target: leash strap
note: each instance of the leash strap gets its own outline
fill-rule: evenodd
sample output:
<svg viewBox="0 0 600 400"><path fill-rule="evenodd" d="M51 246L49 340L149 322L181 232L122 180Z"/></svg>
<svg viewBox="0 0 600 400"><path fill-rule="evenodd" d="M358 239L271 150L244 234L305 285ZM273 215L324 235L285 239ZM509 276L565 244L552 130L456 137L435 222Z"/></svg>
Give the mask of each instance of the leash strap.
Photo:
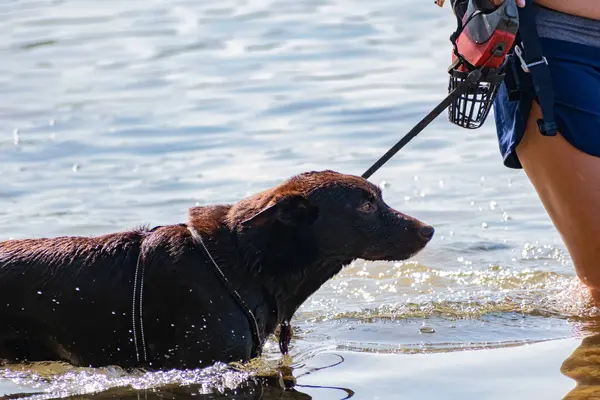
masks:
<svg viewBox="0 0 600 400"><path fill-rule="evenodd" d="M145 265L144 261L142 245L140 243L140 250L136 265L134 277L132 313L133 333L133 338L135 349L137 362L143 361L145 364L148 360L147 349L144 331L143 316L143 297ZM190 226L184 225L189 231L196 244L200 244L206 254L214 266L222 283L238 303L238 304L247 317L250 324L253 338L254 347L252 350L253 357L260 356L263 342L255 316L236 290L232 286L208 250L203 241L201 236L196 229ZM153 231L159 227L156 227L150 231Z"/></svg>
<svg viewBox="0 0 600 400"><path fill-rule="evenodd" d="M462 82L428 114L420 121L402 138L378 160L365 172L362 175L363 178L367 179L380 168L411 140L424 129L457 98L463 94L471 85L477 83L481 76L481 71L477 69L470 72L466 79Z"/></svg>
<svg viewBox="0 0 600 400"><path fill-rule="evenodd" d="M223 284L238 303L240 307L245 314L250 324L255 346L255 347L251 353L260 357L263 340L261 337L260 332L256 318L251 310L238 293L232 286L230 282L211 255L204 243L200 234L193 226L187 226L187 228L190 232L195 242L200 244L206 254L214 266L220 279Z"/></svg>
<svg viewBox="0 0 600 400"><path fill-rule="evenodd" d="M147 354L143 320L143 282L145 267L143 254L142 243L140 243L140 248L135 270L133 294L132 314L133 324L133 336L137 362L140 363L140 353L142 354L143 362L147 362ZM139 329L140 337L138 341L136 312L139 308ZM139 289L139 296L136 295Z"/></svg>
<svg viewBox="0 0 600 400"><path fill-rule="evenodd" d="M548 66L547 59L543 56L541 44L537 30L535 17L536 13L531 0L527 0L526 6L518 9L520 22L519 31L522 47L516 46L514 50L517 57L520 59L523 70L531 75L538 102L540 106L543 118L537 121L539 131L546 136L552 136L556 135L558 128L555 121L554 108L554 103L555 97L552 78Z"/></svg>

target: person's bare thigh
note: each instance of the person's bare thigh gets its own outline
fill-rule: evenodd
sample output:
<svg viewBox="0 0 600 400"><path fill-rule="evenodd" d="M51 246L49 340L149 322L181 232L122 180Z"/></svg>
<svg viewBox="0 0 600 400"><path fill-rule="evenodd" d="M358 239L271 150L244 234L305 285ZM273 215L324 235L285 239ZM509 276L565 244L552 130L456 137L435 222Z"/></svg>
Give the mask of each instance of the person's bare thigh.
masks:
<svg viewBox="0 0 600 400"><path fill-rule="evenodd" d="M523 168L536 190L544 206L562 238L570 254L579 277L591 290L596 302L600 303L600 158L589 155L575 148L559 134L553 137L542 136L538 129L535 121L542 116L538 104L534 102L524 137L516 150Z"/></svg>

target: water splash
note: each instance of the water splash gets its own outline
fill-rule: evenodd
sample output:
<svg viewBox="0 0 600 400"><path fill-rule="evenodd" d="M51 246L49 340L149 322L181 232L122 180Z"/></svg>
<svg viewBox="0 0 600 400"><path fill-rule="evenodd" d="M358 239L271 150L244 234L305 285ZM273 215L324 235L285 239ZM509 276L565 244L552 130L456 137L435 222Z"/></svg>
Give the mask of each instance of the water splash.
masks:
<svg viewBox="0 0 600 400"><path fill-rule="evenodd" d="M541 269L527 268L518 269L492 265L485 268L467 263L464 268L447 270L428 267L415 261L391 264L381 264L355 263L326 285L311 300L301 307L302 317L307 320L316 322L330 319L353 318L368 320L375 318L425 318L433 316L443 316L455 318L471 318L494 312L518 312L523 314L562 317L592 317L598 315L598 310L592 304L587 290L574 275L567 275Z"/></svg>
<svg viewBox="0 0 600 400"><path fill-rule="evenodd" d="M128 387L136 390L157 388L172 385L184 386L191 385L198 387L198 393L204 394L223 391L227 389L234 389L250 377L249 372L239 371L233 371L224 364L219 363L203 369L185 370L174 370L150 372L128 372L118 367L96 368L78 368L59 363L33 363L26 366L9 366L0 370L0 378L5 379L16 385L26 386L36 393L26 398L30 400L40 400L95 393L105 391L113 388Z"/></svg>

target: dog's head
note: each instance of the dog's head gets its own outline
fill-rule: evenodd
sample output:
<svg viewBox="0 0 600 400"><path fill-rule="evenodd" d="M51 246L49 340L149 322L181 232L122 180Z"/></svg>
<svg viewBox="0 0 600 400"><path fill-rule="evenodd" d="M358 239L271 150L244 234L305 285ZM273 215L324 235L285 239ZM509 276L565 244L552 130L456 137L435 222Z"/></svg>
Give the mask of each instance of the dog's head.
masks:
<svg viewBox="0 0 600 400"><path fill-rule="evenodd" d="M272 189L261 193L237 204L235 210L244 229L268 229L273 235L284 236L291 234L295 240L310 244L320 257L350 260L354 259L398 261L407 259L422 250L432 238L434 232L433 228L388 206L383 199L380 189L361 177L343 174L332 171L321 171L301 174Z"/></svg>

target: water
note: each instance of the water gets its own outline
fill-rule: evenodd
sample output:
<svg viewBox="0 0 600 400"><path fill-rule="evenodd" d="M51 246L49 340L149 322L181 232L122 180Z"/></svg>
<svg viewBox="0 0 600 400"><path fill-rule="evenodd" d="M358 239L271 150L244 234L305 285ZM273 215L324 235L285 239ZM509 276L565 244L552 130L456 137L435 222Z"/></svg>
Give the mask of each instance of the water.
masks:
<svg viewBox="0 0 600 400"><path fill-rule="evenodd" d="M447 4L442 10L430 3L414 0L302 0L223 0L219 2L172 1L25 0L0 2L0 181L0 239L68 235L95 235L145 225L184 222L188 206L237 200L305 170L329 168L359 175L445 96L451 50L448 38L455 22ZM585 334L592 314L564 247L523 172L502 167L491 116L484 128L472 132L449 125L444 114L370 179L383 187L388 204L436 226L436 237L425 251L406 263L368 263L357 261L307 301L294 320L293 362L299 365L320 352L333 349L389 353L445 352L516 345ZM217 388L237 388L247 372L226 373L219 365L210 370L137 375L115 370L72 369L57 364L6 368L0 377L0 392L37 390L54 395L75 395L122 386L145 388L171 384L183 390L193 383L209 394ZM273 342L266 351L273 364L279 359Z"/></svg>

